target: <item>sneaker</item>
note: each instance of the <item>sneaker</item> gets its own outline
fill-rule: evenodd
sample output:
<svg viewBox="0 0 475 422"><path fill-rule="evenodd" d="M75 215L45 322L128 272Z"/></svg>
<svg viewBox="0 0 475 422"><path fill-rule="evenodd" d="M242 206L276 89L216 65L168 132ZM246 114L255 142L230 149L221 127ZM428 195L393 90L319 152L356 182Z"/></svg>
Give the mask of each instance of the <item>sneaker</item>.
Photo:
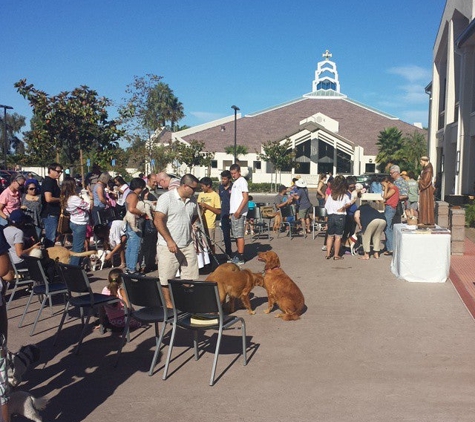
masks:
<svg viewBox="0 0 475 422"><path fill-rule="evenodd" d="M327 248L325 244L321 249L323 251L327 251Z"/></svg>
<svg viewBox="0 0 475 422"><path fill-rule="evenodd" d="M228 262L238 265L242 265L246 262L244 260L239 258L238 256L235 256L231 259L233 260L228 261Z"/></svg>

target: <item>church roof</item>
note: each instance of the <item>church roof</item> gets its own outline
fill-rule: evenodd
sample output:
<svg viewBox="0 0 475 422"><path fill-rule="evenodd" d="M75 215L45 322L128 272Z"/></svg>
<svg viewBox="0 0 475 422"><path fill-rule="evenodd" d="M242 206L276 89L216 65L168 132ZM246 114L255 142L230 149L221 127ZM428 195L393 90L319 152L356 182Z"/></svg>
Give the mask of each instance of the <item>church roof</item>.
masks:
<svg viewBox="0 0 475 422"><path fill-rule="evenodd" d="M262 111L247 115L237 120L237 144L247 146L250 152L260 152L262 144L268 141L281 140L291 136L301 131L300 122L317 113L321 113L339 122L339 135L357 145L363 147L365 155L376 155L378 151L376 144L380 130L391 127L397 127L404 135L411 134L415 131L426 134L426 131L387 114L342 96L309 98L305 96L300 98ZM215 152L223 152L225 147L234 145L234 119L221 123L182 137L187 142L194 140L204 141L206 151ZM175 136L181 136L177 132Z"/></svg>

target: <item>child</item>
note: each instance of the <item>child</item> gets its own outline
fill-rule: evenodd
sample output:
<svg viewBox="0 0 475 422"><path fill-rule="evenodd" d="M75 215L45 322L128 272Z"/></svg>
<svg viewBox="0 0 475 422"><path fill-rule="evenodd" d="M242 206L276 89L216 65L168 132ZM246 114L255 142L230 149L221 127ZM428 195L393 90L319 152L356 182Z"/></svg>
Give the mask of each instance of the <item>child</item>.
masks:
<svg viewBox="0 0 475 422"><path fill-rule="evenodd" d="M253 216L255 215L255 211L256 205L254 201L253 203L253 197L249 194L248 201L248 215L246 218L246 229L245 233L248 234L254 235L255 234L254 229L254 220Z"/></svg>
<svg viewBox="0 0 475 422"><path fill-rule="evenodd" d="M126 293L122 286L122 282L120 275L124 272L118 268L114 268L109 273L108 277L109 285L103 288L102 294L115 296L125 302L126 306L130 309L130 305L127 299ZM104 306L109 323L114 327L119 328L124 328L125 324L125 314L123 302L119 302L114 304ZM131 317L129 325L131 331L142 326L141 323Z"/></svg>

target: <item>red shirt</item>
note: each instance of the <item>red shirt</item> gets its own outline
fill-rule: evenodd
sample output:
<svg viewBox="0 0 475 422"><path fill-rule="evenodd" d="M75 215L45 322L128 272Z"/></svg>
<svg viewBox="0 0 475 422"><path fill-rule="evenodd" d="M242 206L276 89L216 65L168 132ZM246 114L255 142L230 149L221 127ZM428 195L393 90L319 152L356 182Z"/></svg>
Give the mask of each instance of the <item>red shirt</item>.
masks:
<svg viewBox="0 0 475 422"><path fill-rule="evenodd" d="M393 185L392 188L393 190L394 188L395 192L390 198L386 199L385 204L390 206L393 208L397 208L397 207L399 200L399 190L397 186Z"/></svg>

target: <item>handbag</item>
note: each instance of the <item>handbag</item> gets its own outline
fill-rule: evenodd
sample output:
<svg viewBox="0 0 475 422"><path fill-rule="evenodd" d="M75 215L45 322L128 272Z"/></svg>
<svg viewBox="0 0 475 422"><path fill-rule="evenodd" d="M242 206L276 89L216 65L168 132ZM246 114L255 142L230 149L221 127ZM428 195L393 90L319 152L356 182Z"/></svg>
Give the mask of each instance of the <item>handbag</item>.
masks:
<svg viewBox="0 0 475 422"><path fill-rule="evenodd" d="M65 211L61 210L61 214L60 214L58 222L57 231L60 234L67 234L72 233L72 231L70 227L70 217Z"/></svg>

